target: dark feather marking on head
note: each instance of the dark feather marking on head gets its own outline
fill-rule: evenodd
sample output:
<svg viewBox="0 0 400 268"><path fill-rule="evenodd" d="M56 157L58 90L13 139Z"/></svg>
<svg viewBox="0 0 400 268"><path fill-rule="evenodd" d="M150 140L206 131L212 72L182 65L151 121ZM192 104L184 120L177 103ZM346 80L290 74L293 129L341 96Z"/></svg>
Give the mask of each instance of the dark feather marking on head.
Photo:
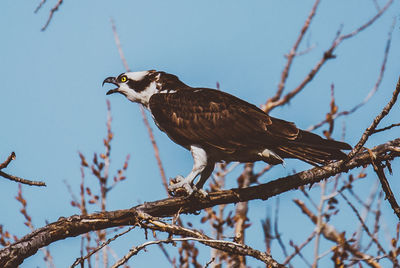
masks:
<svg viewBox="0 0 400 268"><path fill-rule="evenodd" d="M156 75L157 73L153 71L148 71L151 72L147 75L143 77L143 79L136 81L137 80L128 79L128 81L126 82L129 86L131 88L137 92L141 92L145 90L151 83L152 82L156 80Z"/></svg>

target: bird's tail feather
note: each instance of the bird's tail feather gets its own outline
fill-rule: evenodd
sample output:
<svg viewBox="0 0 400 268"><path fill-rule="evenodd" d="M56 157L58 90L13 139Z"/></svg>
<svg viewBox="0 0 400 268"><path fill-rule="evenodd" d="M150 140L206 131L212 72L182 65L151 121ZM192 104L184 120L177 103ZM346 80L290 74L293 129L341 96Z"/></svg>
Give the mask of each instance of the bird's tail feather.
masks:
<svg viewBox="0 0 400 268"><path fill-rule="evenodd" d="M283 155L283 157L290 158L296 158L313 165L317 166L321 164L325 164L332 160L338 160L346 158L346 154L340 150L349 150L352 148L349 144L342 142L331 140L324 139L317 135L310 132L300 130L300 132L297 139L277 148L280 152L279 155Z"/></svg>

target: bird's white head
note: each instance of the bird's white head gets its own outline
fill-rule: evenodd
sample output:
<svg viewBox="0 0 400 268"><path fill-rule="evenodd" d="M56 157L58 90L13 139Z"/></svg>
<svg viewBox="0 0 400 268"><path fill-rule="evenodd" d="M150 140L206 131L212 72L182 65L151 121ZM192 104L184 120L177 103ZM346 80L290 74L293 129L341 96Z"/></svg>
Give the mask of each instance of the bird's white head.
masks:
<svg viewBox="0 0 400 268"><path fill-rule="evenodd" d="M110 83L115 85L118 87L110 90L105 94L109 95L115 93L119 93L123 95L128 99L133 102L140 103L147 107L149 102L150 97L157 92L157 81L160 76L160 73L153 70L148 71L132 72L121 73L118 77L108 77L103 81L103 85L106 83Z"/></svg>
<svg viewBox="0 0 400 268"><path fill-rule="evenodd" d="M160 93L173 93L183 89L188 88L188 86L181 82L177 76L160 71L150 70L149 71L131 72L122 73L117 77L109 77L104 80L102 84L108 83L115 84L117 88L109 90L106 95L109 95L115 93L119 93L127 97L130 101L140 103L148 108L150 98L153 94Z"/></svg>

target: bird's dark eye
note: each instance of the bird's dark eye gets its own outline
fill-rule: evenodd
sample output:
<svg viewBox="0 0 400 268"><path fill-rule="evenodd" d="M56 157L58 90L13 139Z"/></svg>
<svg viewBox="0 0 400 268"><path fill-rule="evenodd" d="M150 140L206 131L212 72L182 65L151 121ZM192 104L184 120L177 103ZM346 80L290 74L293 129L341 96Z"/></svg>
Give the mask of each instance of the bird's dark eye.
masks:
<svg viewBox="0 0 400 268"><path fill-rule="evenodd" d="M122 76L121 78L120 76L120 82L126 82L127 81L127 77L126 76Z"/></svg>

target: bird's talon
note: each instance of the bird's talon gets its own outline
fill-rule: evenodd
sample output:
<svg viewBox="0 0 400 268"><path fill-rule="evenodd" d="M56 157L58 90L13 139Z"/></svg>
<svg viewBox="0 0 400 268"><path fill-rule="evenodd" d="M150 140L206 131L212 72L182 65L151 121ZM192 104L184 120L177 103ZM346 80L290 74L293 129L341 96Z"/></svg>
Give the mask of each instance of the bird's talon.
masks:
<svg viewBox="0 0 400 268"><path fill-rule="evenodd" d="M207 198L208 197L208 193L204 190L203 189L199 189L198 192L202 198Z"/></svg>
<svg viewBox="0 0 400 268"><path fill-rule="evenodd" d="M193 191L192 186L187 182L185 178L181 176L178 176L170 180L168 188L168 193L172 196L188 196L192 195Z"/></svg>
<svg viewBox="0 0 400 268"><path fill-rule="evenodd" d="M181 182L184 181L185 178L183 176L179 175L174 178L170 178L169 185L172 186Z"/></svg>

